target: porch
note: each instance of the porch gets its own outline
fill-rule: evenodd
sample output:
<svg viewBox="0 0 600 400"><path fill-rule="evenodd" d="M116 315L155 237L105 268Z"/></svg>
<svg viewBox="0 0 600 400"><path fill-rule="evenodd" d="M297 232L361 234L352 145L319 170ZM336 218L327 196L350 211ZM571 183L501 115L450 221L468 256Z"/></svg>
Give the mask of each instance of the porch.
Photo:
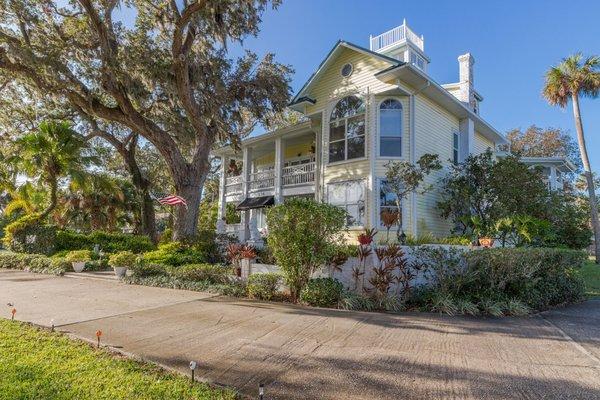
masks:
<svg viewBox="0 0 600 400"><path fill-rule="evenodd" d="M314 197L318 178L318 164L314 131L305 129L281 136L259 141L255 143L244 143L241 152L221 155L221 161L225 167L221 177L219 198L220 202L217 228L218 232L236 235L241 242L249 242L259 247L262 241L260 230L266 226L265 215L262 210L264 206L258 199L265 198L268 204L280 204L286 197L305 196ZM241 222L237 224L226 224L224 219L227 203L234 204L241 215Z"/></svg>

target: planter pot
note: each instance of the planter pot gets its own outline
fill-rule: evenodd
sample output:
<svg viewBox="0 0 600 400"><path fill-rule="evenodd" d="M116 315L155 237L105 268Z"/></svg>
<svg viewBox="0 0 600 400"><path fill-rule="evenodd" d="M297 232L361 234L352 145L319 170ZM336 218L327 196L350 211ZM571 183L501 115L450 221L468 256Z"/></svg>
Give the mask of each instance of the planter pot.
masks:
<svg viewBox="0 0 600 400"><path fill-rule="evenodd" d="M127 267L113 267L115 274L118 278L122 278L125 277L127 271Z"/></svg>
<svg viewBox="0 0 600 400"><path fill-rule="evenodd" d="M493 246L494 242L495 239L490 237L482 237L478 239L481 246L486 248L490 248Z"/></svg>
<svg viewBox="0 0 600 400"><path fill-rule="evenodd" d="M85 267L86 262L84 261L79 261L75 262L72 262L72 266L74 271L77 273L79 273L83 271Z"/></svg>

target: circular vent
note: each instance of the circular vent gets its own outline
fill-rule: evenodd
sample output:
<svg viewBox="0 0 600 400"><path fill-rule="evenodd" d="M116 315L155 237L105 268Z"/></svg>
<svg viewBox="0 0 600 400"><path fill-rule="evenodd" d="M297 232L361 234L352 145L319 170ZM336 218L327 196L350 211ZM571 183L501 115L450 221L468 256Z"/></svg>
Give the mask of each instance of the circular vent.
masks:
<svg viewBox="0 0 600 400"><path fill-rule="evenodd" d="M348 63L344 65L341 70L341 75L344 77L348 77L352 74L353 70L353 65L349 63Z"/></svg>

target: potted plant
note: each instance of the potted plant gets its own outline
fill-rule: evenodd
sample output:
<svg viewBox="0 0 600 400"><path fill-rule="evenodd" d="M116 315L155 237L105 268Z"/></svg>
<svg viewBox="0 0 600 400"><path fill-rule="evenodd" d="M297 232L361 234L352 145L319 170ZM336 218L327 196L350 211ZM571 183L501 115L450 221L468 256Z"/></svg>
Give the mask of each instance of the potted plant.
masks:
<svg viewBox="0 0 600 400"><path fill-rule="evenodd" d="M66 261L71 262L74 271L78 273L83 271L87 262L91 261L92 257L92 252L88 250L76 250L70 252L66 254L65 259Z"/></svg>
<svg viewBox="0 0 600 400"><path fill-rule="evenodd" d="M476 236L478 240L479 245L485 248L491 248L493 245L495 240L494 235L494 230L485 223L482 219L477 216L472 216L471 220L473 228L473 232Z"/></svg>
<svg viewBox="0 0 600 400"><path fill-rule="evenodd" d="M122 251L109 256L109 263L113 268L117 277L122 279L125 275L128 267L133 266L136 261L137 256L130 251Z"/></svg>

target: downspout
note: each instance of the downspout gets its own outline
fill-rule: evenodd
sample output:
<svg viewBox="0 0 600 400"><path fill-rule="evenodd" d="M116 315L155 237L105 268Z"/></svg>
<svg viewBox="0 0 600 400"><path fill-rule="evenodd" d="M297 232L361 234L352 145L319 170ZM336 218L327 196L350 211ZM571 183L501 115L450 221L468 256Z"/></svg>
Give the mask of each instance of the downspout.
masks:
<svg viewBox="0 0 600 400"><path fill-rule="evenodd" d="M428 80L425 85L411 93L409 97L409 117L410 125L409 123L410 135L410 150L409 159L410 163L414 165L416 162L416 142L415 119L415 96L430 86L430 82ZM417 219L416 192L411 192L411 208L412 230L411 234L414 238L418 237ZM397 83L399 86L399 81Z"/></svg>

